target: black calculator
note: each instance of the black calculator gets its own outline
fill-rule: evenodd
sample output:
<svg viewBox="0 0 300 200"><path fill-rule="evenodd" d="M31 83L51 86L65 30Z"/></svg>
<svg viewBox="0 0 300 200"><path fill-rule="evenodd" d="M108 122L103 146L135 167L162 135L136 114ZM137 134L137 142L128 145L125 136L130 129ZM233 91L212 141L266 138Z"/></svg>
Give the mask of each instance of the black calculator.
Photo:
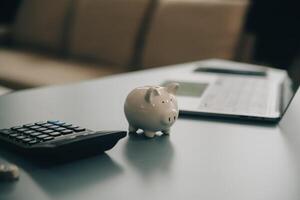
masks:
<svg viewBox="0 0 300 200"><path fill-rule="evenodd" d="M67 157L79 157L87 155L100 153L110 149L122 138L126 136L127 132L125 131L95 131L69 123L58 120L50 120L22 125L0 130L0 138L1 146L6 146L11 148L16 151L29 155L40 157Z"/></svg>

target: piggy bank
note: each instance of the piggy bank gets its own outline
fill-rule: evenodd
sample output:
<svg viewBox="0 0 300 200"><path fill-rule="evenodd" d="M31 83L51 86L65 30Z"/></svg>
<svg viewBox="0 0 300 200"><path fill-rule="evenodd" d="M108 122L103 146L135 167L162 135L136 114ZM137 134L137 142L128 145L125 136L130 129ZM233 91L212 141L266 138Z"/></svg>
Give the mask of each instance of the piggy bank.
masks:
<svg viewBox="0 0 300 200"><path fill-rule="evenodd" d="M139 87L131 91L128 95L125 102L124 107L124 111L127 119L129 123L129 133L136 133L137 129L142 129L146 137L154 137L157 131L160 131L165 134L170 134L170 128L178 118L178 108L177 101L175 95L180 85L176 83L169 83L166 87L158 86L149 86Z"/></svg>

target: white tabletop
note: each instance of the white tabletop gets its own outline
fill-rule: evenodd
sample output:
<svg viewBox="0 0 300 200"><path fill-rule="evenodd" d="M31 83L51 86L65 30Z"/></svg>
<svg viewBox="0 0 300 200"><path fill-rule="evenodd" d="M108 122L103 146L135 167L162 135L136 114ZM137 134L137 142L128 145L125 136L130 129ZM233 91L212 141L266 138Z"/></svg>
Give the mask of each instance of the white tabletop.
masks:
<svg viewBox="0 0 300 200"><path fill-rule="evenodd" d="M8 151L0 149L0 158L18 165L21 170L20 180L14 183L0 183L0 199L43 199L47 200L54 199L75 200L84 199L150 199L179 199L232 200L296 200L300 199L299 150L300 141L293 130L288 130L288 134L282 131L282 127L275 125L258 124L197 118L186 118L179 118L172 128L170 136L157 137L153 139L146 139L142 137L127 137L123 139L111 150L101 155L50 167L40 166ZM128 124L123 113L123 103L129 91L137 86L158 83L175 73L183 73L196 67L195 63L126 74L70 85L37 89L19 92L0 97L0 129L20 124L49 119L59 119L78 124L95 130L108 129L127 129ZM288 121L283 125L287 128ZM296 115L295 112L288 115Z"/></svg>

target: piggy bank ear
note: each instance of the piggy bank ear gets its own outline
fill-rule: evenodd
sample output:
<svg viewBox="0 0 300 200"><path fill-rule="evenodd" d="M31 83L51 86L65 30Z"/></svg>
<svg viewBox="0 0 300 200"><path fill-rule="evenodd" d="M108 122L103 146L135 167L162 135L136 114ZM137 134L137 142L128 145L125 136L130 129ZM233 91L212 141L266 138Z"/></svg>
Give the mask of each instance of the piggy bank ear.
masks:
<svg viewBox="0 0 300 200"><path fill-rule="evenodd" d="M168 83L170 84L166 85L166 88L167 92L175 95L179 87L179 84L177 83Z"/></svg>
<svg viewBox="0 0 300 200"><path fill-rule="evenodd" d="M151 103L152 103L153 99L155 96L159 96L160 94L160 93L157 88L154 88L153 87L149 88L146 92L145 98L146 102Z"/></svg>

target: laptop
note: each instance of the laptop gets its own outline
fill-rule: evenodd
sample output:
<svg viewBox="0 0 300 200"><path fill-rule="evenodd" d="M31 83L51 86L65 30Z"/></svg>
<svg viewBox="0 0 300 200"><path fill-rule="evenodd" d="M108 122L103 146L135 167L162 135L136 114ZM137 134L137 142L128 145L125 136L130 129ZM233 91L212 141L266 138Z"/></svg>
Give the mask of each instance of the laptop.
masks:
<svg viewBox="0 0 300 200"><path fill-rule="evenodd" d="M180 85L177 95L180 114L187 115L194 115L216 117L223 117L274 122L278 122L281 118L293 96L296 90L292 90L292 84L288 76L286 71L262 66L254 65L222 60L210 60L202 62L191 63L193 66L187 74L179 73L172 76L162 84L173 82L178 82Z"/></svg>

